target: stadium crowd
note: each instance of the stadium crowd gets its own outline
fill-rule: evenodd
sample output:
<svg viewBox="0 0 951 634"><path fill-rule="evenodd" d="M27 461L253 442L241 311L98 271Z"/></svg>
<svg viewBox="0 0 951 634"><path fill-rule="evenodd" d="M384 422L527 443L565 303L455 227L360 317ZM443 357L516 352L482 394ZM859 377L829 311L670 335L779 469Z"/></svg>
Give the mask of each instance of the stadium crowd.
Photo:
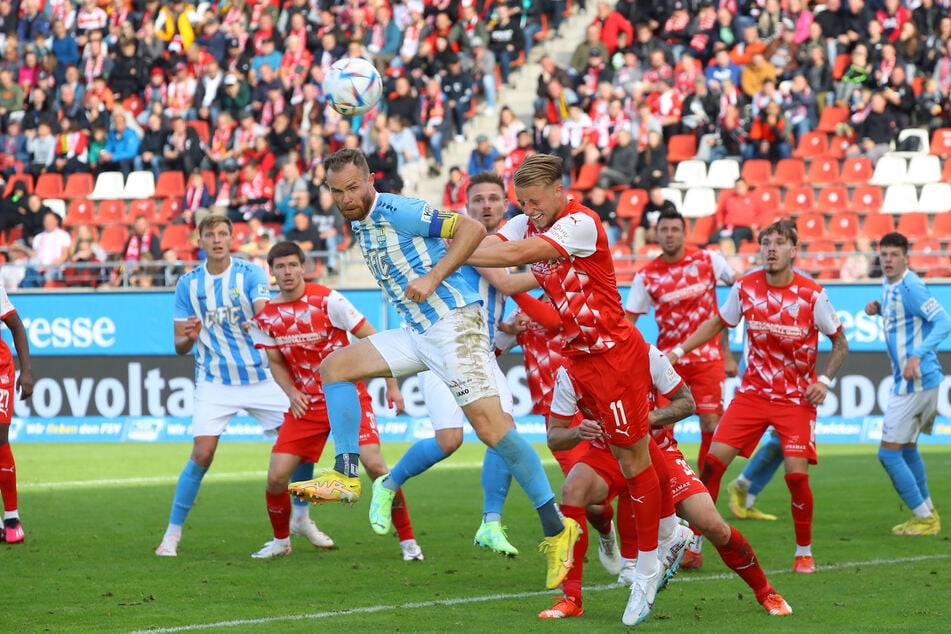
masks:
<svg viewBox="0 0 951 634"><path fill-rule="evenodd" d="M835 242L820 241L824 249L866 252L878 236L852 215L858 196L842 208L803 190L840 181L810 180L803 158L835 170L855 164L865 176L899 142L896 149L927 154L929 136L950 125L951 21L947 3L925 0L904 5L900 0L828 0L823 4L792 0L680 0L599 2L452 0L290 0L187 3L161 0L0 0L0 170L5 180L0 222L7 257L26 266L8 268L6 286L116 284L116 272L94 266L109 259L126 263L120 282L145 286L173 284L188 262L201 258L192 228L203 213L226 213L237 225L238 250L259 261L279 235L327 255L319 265L332 272L349 237L324 183L323 158L345 146L364 150L381 191L416 192L423 179L446 178L442 206L461 209L469 176L492 169L507 178L531 152L552 153L564 158L566 185L602 216L625 276L633 270L626 257L651 254L652 226L664 205L681 206L679 185L689 192L682 204L693 221L690 242L723 249L745 270L753 232L779 214L810 215L820 238L836 224L849 223ZM379 107L360 117L344 118L326 106L321 82L330 64L344 56L365 56L383 75L386 95ZM563 20L573 10L591 17L566 66L547 54L533 55L534 43L559 36ZM477 136L468 165L445 169L442 153L449 142L466 142L466 121L478 113L498 118L498 133ZM673 165L689 161L711 171L706 183L721 190L714 210L688 194L701 180L675 181ZM865 278L870 272L861 262L817 256L812 262L825 277ZM522 120L500 100L505 86L535 87L534 114ZM537 78L512 74L529 59L540 61ZM95 196L104 175L119 172L121 181ZM898 136L913 126L925 129L924 136ZM718 177L725 158L736 167ZM154 198L141 199L154 186Z"/></svg>

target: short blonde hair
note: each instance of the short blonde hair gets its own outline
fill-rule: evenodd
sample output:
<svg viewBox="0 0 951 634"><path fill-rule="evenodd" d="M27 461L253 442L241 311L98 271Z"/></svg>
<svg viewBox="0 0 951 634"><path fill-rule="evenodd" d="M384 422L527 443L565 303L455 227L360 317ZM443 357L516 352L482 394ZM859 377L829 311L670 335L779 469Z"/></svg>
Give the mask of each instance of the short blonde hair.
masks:
<svg viewBox="0 0 951 634"><path fill-rule="evenodd" d="M233 225L231 220L227 216L215 214L210 214L201 220L197 228L198 230L199 237L203 236L206 230L211 229L220 224L224 224L228 226L229 234L233 231Z"/></svg>
<svg viewBox="0 0 951 634"><path fill-rule="evenodd" d="M545 154L535 154L525 159L515 172L513 176L513 182L516 188L529 187L535 185L550 185L562 182L562 159L556 156Z"/></svg>

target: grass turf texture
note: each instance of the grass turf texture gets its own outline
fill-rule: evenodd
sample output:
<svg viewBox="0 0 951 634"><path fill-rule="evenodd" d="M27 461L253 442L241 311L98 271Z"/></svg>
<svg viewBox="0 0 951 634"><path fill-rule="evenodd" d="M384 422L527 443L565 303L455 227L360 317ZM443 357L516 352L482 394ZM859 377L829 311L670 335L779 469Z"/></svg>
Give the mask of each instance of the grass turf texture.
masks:
<svg viewBox="0 0 951 634"><path fill-rule="evenodd" d="M396 537L377 537L368 526L369 485L364 482L364 499L354 506L327 505L310 509L313 519L338 542L336 550L320 551L296 537L292 556L263 562L250 557L271 535L264 504L264 473L269 447L262 443L223 443L187 522L177 560L152 554L164 531L176 478L190 450L186 444L28 444L15 446L21 488L20 507L28 540L23 545L0 545L0 574L4 577L2 631L122 632L154 628L267 632L312 631L596 631L624 629L619 620L629 593L600 567L593 538L586 568L585 617L555 622L537 620L536 613L550 606L555 592L544 592L545 560L535 549L541 531L524 493L514 483L504 517L510 540L522 551L518 559L506 559L472 545L483 502L477 467L483 448L468 443L442 466L411 481L405 490L416 534L426 556L425 562L403 562ZM946 537L893 537L889 529L911 515L900 504L877 460L875 446L823 446L812 480L816 501L814 547L819 573L809 576L789 573L794 547L787 491L780 476L758 498L757 507L780 516L777 522L734 522L750 539L774 585L794 608L792 617L770 620L747 587L722 564L713 548L705 544L703 569L681 572L658 598L653 615L639 629L668 630L698 625L716 631L766 627L780 631L883 630L946 631L951 583L951 541ZM946 533L951 533L951 448L927 447L923 450L939 511L946 509ZM739 459L726 476L719 508L728 517L725 485L746 463ZM390 445L383 449L391 465L406 446ZM545 462L556 489L562 480L555 464ZM688 458L696 455L696 446L683 445Z"/></svg>

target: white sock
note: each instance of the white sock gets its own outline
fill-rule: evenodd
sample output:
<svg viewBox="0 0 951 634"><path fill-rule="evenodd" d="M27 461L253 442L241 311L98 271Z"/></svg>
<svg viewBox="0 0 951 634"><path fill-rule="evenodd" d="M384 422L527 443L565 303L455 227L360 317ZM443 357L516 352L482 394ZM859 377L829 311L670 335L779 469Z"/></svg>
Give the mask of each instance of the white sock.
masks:
<svg viewBox="0 0 951 634"><path fill-rule="evenodd" d="M285 538L274 538L274 542L279 545L284 546L288 545L290 541L290 540L289 536Z"/></svg>
<svg viewBox="0 0 951 634"><path fill-rule="evenodd" d="M679 523L679 518L674 514L660 519L659 526L659 540L662 541L669 539L673 534Z"/></svg>
<svg viewBox="0 0 951 634"><path fill-rule="evenodd" d="M935 507L933 502L931 498L929 497L924 500L924 504L928 506L928 508L934 511Z"/></svg>
<svg viewBox="0 0 951 634"><path fill-rule="evenodd" d="M17 509L10 511L4 511L4 520L13 519L19 519L20 517Z"/></svg>
<svg viewBox="0 0 951 634"><path fill-rule="evenodd" d="M746 496L746 500L745 505L748 510L754 506L757 495L748 492Z"/></svg>
<svg viewBox="0 0 951 634"><path fill-rule="evenodd" d="M923 518L930 517L932 514L931 509L928 504L923 502L924 503L911 510L916 518Z"/></svg>
<svg viewBox="0 0 951 634"><path fill-rule="evenodd" d="M645 576L651 576L657 573L660 565L658 557L658 553L657 548L649 551L639 551L635 571L636 575Z"/></svg>
<svg viewBox="0 0 951 634"><path fill-rule="evenodd" d="M292 521L297 520L304 520L309 519L309 506L299 506L295 504L292 504L292 512L291 517Z"/></svg>
<svg viewBox="0 0 951 634"><path fill-rule="evenodd" d="M182 526L180 525L169 524L165 533L165 537L173 537L180 538L182 534Z"/></svg>
<svg viewBox="0 0 951 634"><path fill-rule="evenodd" d="M737 477L736 482L739 487L743 489L748 489L751 484L751 481L741 474Z"/></svg>
<svg viewBox="0 0 951 634"><path fill-rule="evenodd" d="M797 544L795 556L812 556L811 544L803 546Z"/></svg>

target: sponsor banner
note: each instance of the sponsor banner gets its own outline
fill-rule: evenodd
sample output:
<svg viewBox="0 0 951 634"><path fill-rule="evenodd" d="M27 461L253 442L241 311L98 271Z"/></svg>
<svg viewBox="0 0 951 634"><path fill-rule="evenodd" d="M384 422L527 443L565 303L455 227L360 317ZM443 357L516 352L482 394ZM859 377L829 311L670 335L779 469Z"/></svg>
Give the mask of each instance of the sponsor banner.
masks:
<svg viewBox="0 0 951 634"><path fill-rule="evenodd" d="M15 402L11 438L17 442L113 441L138 442L189 440L194 393L193 362L190 357L167 356L145 357L66 357L36 359L34 371L36 378L33 398ZM888 401L892 384L891 373L885 353L850 353L824 404L818 408L817 435L819 442L879 442L882 416ZM401 385L406 404L406 415L395 417L386 406L384 381L379 378L368 383L384 440L414 440L433 434L416 376L404 378ZM499 359L513 394L515 416L521 430L534 442L545 441L544 421L531 415L531 401L520 356L508 353ZM938 412L934 435L922 442L951 442L951 376L939 386ZM255 420L241 415L230 424L225 438L237 440L259 440L263 437ZM699 429L695 418L680 423L676 433L682 442L699 442ZM723 388L727 399L731 399L741 380L729 378ZM951 354L941 354L945 367L951 367ZM474 434L467 428L466 439L476 441ZM820 355L819 368L823 367L825 355Z"/></svg>
<svg viewBox="0 0 951 634"><path fill-rule="evenodd" d="M34 356L95 355L166 355L173 352L173 312L174 296L172 292L128 293L97 292L85 294L13 294L12 300L25 324ZM885 350L880 318L865 315L864 306L872 299L881 299L881 286L873 285L828 286L827 291L843 325L853 352ZM401 323L398 315L383 299L379 289L341 291L377 329L397 327ZM647 341L656 342L657 330L652 313L639 318L638 326ZM929 288L941 304L951 310L951 285L932 284ZM743 330L738 328L731 331L731 345L736 352L742 350ZM829 350L828 338L820 337L820 350ZM951 351L951 337L941 344L941 350ZM721 301L729 290L722 286L718 291ZM3 337L10 344L9 330L3 329ZM622 298L626 298L629 288L621 289Z"/></svg>

